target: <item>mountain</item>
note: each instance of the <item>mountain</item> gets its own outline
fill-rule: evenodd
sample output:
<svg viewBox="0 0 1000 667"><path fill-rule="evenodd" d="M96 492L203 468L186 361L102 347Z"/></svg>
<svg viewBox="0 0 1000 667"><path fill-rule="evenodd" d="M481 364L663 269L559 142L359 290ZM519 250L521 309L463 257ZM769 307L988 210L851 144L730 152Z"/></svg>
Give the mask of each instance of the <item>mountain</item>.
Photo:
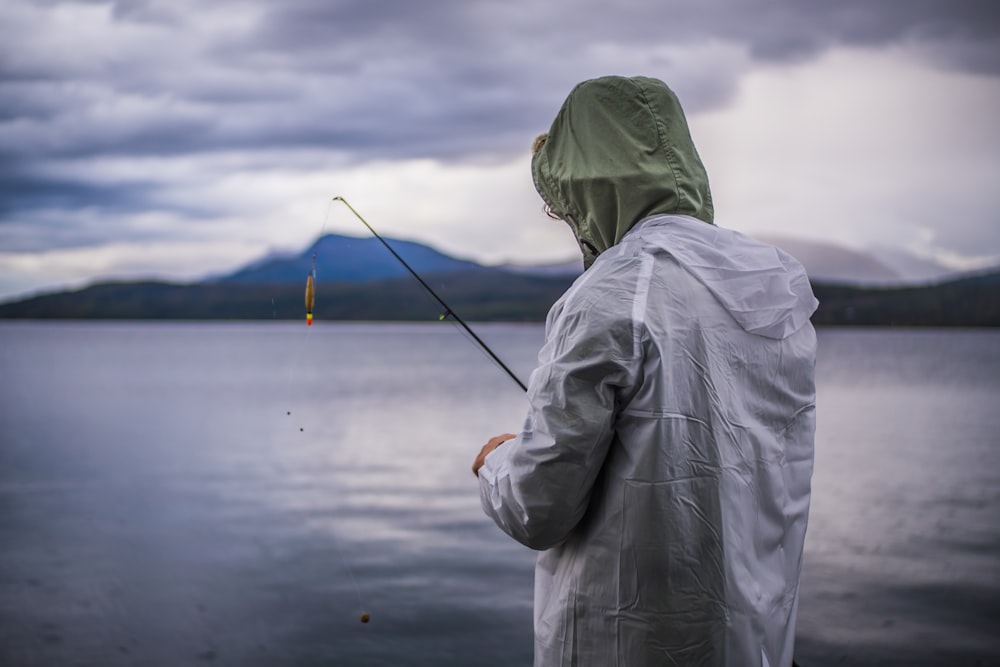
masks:
<svg viewBox="0 0 1000 667"><path fill-rule="evenodd" d="M295 284L282 283L272 284L215 281L191 284L178 284L148 281L129 283L101 283L74 291L42 295L11 303L0 304L0 319L263 320L304 320L304 285L298 279ZM480 268L472 271L422 275L423 279L466 321L542 321L554 301L569 287L572 279L536 277ZM342 282L316 286L315 320L433 321L445 311L411 276L365 283Z"/></svg>
<svg viewBox="0 0 1000 667"><path fill-rule="evenodd" d="M871 253L880 261L904 277L905 281L909 283L921 283L938 282L950 278L958 277L961 272L929 259L922 257L894 248L877 246L870 249Z"/></svg>
<svg viewBox="0 0 1000 667"><path fill-rule="evenodd" d="M903 275L879 259L869 254L834 244L780 236L761 235L756 237L781 249L795 257L804 267L813 281L854 284L898 284L906 282Z"/></svg>
<svg viewBox="0 0 1000 667"><path fill-rule="evenodd" d="M528 265L530 264L518 264L510 263L502 265L497 268L514 273L542 276L566 276L575 278L583 273L583 261L581 257L567 261L556 263Z"/></svg>
<svg viewBox="0 0 1000 667"><path fill-rule="evenodd" d="M408 275L406 268L375 237L357 237L329 234L318 239L313 245L298 255L286 256L279 255L256 261L216 280L225 283L264 284L301 283L310 274L314 256L316 259L316 279L318 283L346 282L359 283L396 278ZM453 258L425 245L409 241L386 239L392 248L419 274L440 274L479 270L484 268L474 262Z"/></svg>
<svg viewBox="0 0 1000 667"><path fill-rule="evenodd" d="M188 284L147 281L107 283L0 304L0 318L43 319L230 319L279 320L304 318L304 283L316 255L317 289L315 315L317 320L435 320L444 310L376 239L327 235L300 254L268 256L226 275ZM1000 326L1000 269L921 285L852 284L846 277L872 280L893 275L884 267L859 254L844 254L839 247L804 248L784 242L815 273L829 266L831 278L825 281L810 274L820 306L812 321L818 325L931 326ZM581 268L577 262L536 267L521 266L489 267L450 257L422 244L388 239L389 243L464 320L542 321L553 302L569 287Z"/></svg>
<svg viewBox="0 0 1000 667"><path fill-rule="evenodd" d="M803 265L812 279L821 282L858 285L905 285L926 284L961 278L963 273L927 258L896 248L877 246L863 250L849 248L837 244L776 235L761 235L756 237L781 248L798 259Z"/></svg>

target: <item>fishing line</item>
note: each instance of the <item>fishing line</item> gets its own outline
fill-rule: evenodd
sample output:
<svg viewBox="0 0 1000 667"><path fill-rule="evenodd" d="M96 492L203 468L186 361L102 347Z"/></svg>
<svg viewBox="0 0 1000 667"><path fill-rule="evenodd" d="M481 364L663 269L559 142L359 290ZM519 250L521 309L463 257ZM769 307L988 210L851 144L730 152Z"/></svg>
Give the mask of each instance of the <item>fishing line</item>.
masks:
<svg viewBox="0 0 1000 667"><path fill-rule="evenodd" d="M307 278L307 283L305 293L305 305L307 326L311 326L313 322L313 313L315 301L315 288L317 280L316 273L316 267L319 245L322 241L332 205L332 201L328 203L322 226L320 232L313 250L311 261L311 268Z"/></svg>
<svg viewBox="0 0 1000 667"><path fill-rule="evenodd" d="M312 326L316 291L318 284L316 265L319 246L326 228L333 202L341 201L368 230L444 309L440 320L449 319L462 330L464 334L523 390L527 391L526 386L475 332L469 326L396 251L350 204L347 200L340 196L335 196L328 203L320 235L312 254L310 270L307 279L305 294L305 306L307 318L307 325ZM335 539L335 545L341 560L353 583L358 599L359 608L363 609L364 605L358 581L350 564L345 557L342 545ZM367 624L370 620L370 615L362 610L359 621ZM306 334L311 336L311 330ZM299 432L304 430L301 426Z"/></svg>
<svg viewBox="0 0 1000 667"><path fill-rule="evenodd" d="M290 374L286 376L286 383L290 388L294 382L300 383L302 377L308 377L301 369L304 365L303 358L316 359L315 348L318 344L315 338L317 334L311 328L304 332L307 339L295 347ZM327 204L322 227L312 254L310 269L307 278L305 301L307 316L307 325L311 327L316 287L318 283L316 266L319 245L324 235L332 206L332 201ZM347 572L357 597L359 617L362 623L368 623L371 615L366 611L359 583L339 537L332 540L342 566ZM305 430L300 416L297 411L298 432L304 434ZM292 417L292 410L286 410L286 417ZM311 433L305 437L314 437ZM274 315L277 320L276 310Z"/></svg>
<svg viewBox="0 0 1000 667"><path fill-rule="evenodd" d="M522 390L527 391L527 387L465 322L423 279L372 227L342 196L335 196L332 201L341 201L372 234L409 272L444 309L444 313L438 319L452 318L474 341Z"/></svg>

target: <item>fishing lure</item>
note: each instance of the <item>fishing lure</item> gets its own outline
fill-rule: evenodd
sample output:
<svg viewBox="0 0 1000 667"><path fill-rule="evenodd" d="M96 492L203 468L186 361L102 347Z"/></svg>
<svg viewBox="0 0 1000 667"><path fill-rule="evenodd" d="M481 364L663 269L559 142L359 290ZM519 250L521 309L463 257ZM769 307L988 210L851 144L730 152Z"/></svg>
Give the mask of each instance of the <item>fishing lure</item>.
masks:
<svg viewBox="0 0 1000 667"><path fill-rule="evenodd" d="M310 274L307 279L305 294L306 320L307 326L311 326L313 322L313 312L315 300L314 280L312 275Z"/></svg>
<svg viewBox="0 0 1000 667"><path fill-rule="evenodd" d="M307 326L312 326L313 320L313 313L315 302L315 285L316 263L316 253L314 252L312 260L312 268L310 273L307 278L305 293L306 320Z"/></svg>

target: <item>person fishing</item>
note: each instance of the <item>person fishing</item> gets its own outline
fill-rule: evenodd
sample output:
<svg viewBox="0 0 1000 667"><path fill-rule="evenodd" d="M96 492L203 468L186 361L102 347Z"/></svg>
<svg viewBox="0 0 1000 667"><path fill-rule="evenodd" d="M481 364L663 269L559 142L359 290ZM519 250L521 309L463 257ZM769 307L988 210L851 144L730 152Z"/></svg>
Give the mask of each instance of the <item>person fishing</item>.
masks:
<svg viewBox="0 0 1000 667"><path fill-rule="evenodd" d="M814 457L816 336L809 319L818 305L801 264L778 249L715 225L708 179L676 96L663 82L649 78L605 77L582 82L571 91L547 133L534 141L531 168L535 186L552 215L568 222L583 252L585 271L551 308L537 367L528 380L528 414L520 433L492 437L473 461L484 510L511 538L540 552L535 573L535 666L598 666L705 665L786 667L792 665L797 606Z"/></svg>

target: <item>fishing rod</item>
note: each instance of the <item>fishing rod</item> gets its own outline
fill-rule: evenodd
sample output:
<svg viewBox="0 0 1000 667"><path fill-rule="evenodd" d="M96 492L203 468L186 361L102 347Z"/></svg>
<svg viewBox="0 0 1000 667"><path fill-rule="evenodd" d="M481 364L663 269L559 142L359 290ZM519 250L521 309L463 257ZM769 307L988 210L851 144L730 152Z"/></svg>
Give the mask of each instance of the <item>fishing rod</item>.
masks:
<svg viewBox="0 0 1000 667"><path fill-rule="evenodd" d="M372 227L350 204L347 200L340 196L334 196L333 201L341 201L361 222L371 233L409 272L445 310L441 320L449 316L453 318L493 360L522 390L527 391L527 387L503 362L490 348L465 322L421 277Z"/></svg>

